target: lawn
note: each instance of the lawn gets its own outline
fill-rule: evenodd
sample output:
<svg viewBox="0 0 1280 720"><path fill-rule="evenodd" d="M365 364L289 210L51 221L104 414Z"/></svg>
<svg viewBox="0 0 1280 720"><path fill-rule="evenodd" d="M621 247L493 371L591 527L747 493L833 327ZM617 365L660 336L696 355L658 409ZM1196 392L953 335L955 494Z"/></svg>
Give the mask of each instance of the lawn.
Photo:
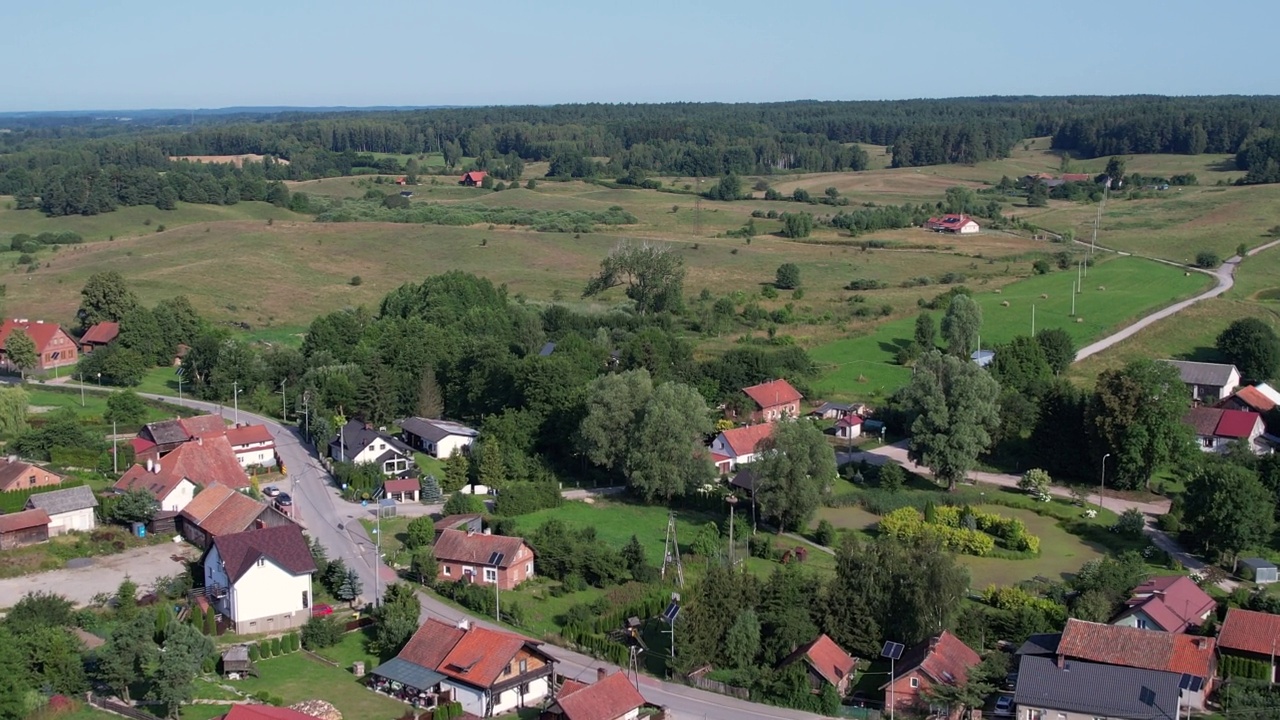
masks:
<svg viewBox="0 0 1280 720"><path fill-rule="evenodd" d="M106 431L110 431L110 424L101 420L106 411L107 393L91 391L82 392L78 390L45 385L28 384L23 387L28 392L30 407L39 408L41 413L51 412L58 408L70 408L97 427ZM192 415L192 411L152 401L144 401L147 406L147 413L144 419L144 423L173 418L178 415ZM117 425L117 432L124 434L135 432L140 426Z"/></svg>
<svg viewBox="0 0 1280 720"><path fill-rule="evenodd" d="M235 681L234 687L249 695L262 691L281 697L287 705L310 699L321 699L332 703L345 717L369 720L398 718L405 712L405 705L366 689L360 681L351 674L349 668L337 668L312 658L301 651L269 659L261 660L256 664L261 677Z"/></svg>
<svg viewBox="0 0 1280 720"><path fill-rule="evenodd" d="M1188 276L1176 268L1136 258L1110 258L1090 268L1083 282L1084 291L1075 298L1076 318L1071 317L1072 301L1071 288L1078 274L1073 271L1060 271L1021 280L1000 288L998 293L976 285L974 297L983 309L982 347L989 348L1031 331L1033 306L1036 331L1054 327L1066 330L1081 347L1134 319L1206 288L1213 280L1198 272ZM810 355L825 371L815 386L824 396L865 399L882 399L909 380L911 370L896 364L896 352L911 341L915 319L908 317L882 324L869 333L829 343L813 349Z"/></svg>
<svg viewBox="0 0 1280 720"><path fill-rule="evenodd" d="M341 669L350 669L356 661L363 661L368 671L380 664L381 659L368 651L367 646L372 639L372 628L367 628L345 634L337 645L317 651L319 655L337 663Z"/></svg>

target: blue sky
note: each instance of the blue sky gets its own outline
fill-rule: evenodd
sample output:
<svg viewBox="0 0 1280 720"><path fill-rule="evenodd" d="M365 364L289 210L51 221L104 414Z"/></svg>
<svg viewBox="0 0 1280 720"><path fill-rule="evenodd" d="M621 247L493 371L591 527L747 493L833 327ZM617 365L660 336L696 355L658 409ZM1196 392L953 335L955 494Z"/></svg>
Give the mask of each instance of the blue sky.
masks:
<svg viewBox="0 0 1280 720"><path fill-rule="evenodd" d="M42 0L9 4L0 16L8 30L0 49L0 111L37 110L218 107L242 105L455 105L575 102L766 101L793 99L881 99L999 94L1276 94L1280 84L1272 43L1262 38L1280 23L1280 4L1272 0L1053 2L989 0L804 0L451 0L253 0Z"/></svg>

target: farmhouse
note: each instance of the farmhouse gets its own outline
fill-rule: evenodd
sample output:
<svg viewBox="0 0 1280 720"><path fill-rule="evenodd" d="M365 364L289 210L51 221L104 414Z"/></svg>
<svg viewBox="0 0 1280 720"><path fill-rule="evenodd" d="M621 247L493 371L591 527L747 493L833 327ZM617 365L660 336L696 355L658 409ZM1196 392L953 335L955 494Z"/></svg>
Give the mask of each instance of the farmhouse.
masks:
<svg viewBox="0 0 1280 720"><path fill-rule="evenodd" d="M88 354L99 348L105 347L115 340L119 333L119 323L110 321L104 321L90 327L80 338L81 353Z"/></svg>
<svg viewBox="0 0 1280 720"><path fill-rule="evenodd" d="M1177 634L1070 619L1061 635L1056 652L1059 664L1079 661L1168 673L1176 677L1186 674L1200 679L1203 685L1194 691L1189 689L1181 692L1181 702L1203 710L1205 699L1211 691L1217 667L1214 638Z"/></svg>
<svg viewBox="0 0 1280 720"><path fill-rule="evenodd" d="M245 494L217 483L208 486L183 509L178 517L178 525L181 536L201 549L207 549L216 537L243 532L256 528L275 527L294 524L290 519L264 502L257 501Z"/></svg>
<svg viewBox="0 0 1280 720"><path fill-rule="evenodd" d="M471 625L465 620L455 626L431 618L422 625L396 657L371 670L369 684L375 690L428 707L447 700L458 701L466 712L483 717L505 714L519 708L538 706L549 694L555 659L541 650L541 643L515 634Z"/></svg>
<svg viewBox="0 0 1280 720"><path fill-rule="evenodd" d="M1226 409L1249 411L1264 414L1280 406L1280 393L1266 383L1261 383L1257 385L1241 388L1232 395L1219 403L1217 406Z"/></svg>
<svg viewBox="0 0 1280 720"><path fill-rule="evenodd" d="M1199 406L1191 409L1182 419L1183 423L1191 427L1196 436L1200 449L1204 452L1224 453L1233 441L1244 441L1255 454L1266 454L1270 452L1270 447L1258 441L1266 429L1261 415L1254 412L1226 409L1204 406Z"/></svg>
<svg viewBox="0 0 1280 720"><path fill-rule="evenodd" d="M743 391L754 404L755 408L750 415L750 422L769 422L786 417L795 418L800 416L800 402L804 397L784 379L778 379L746 388Z"/></svg>
<svg viewBox="0 0 1280 720"><path fill-rule="evenodd" d="M1277 678L1274 648L1280 640L1280 615L1276 615L1233 607L1228 609L1217 638L1219 651L1225 657L1230 656L1267 664L1270 668L1270 679L1274 683Z"/></svg>
<svg viewBox="0 0 1280 720"><path fill-rule="evenodd" d="M201 437L224 435L227 429L225 420L219 415L203 415L186 418L177 418L146 424L139 432L133 444L135 451L140 454L153 450L157 457L162 457L183 444Z"/></svg>
<svg viewBox="0 0 1280 720"><path fill-rule="evenodd" d="M1162 360L1177 369L1183 383L1187 385L1195 402L1210 404L1216 403L1228 397L1240 385L1241 376L1235 365L1172 360Z"/></svg>
<svg viewBox="0 0 1280 720"><path fill-rule="evenodd" d="M951 633L943 632L919 644L902 656L895 665L891 680L880 687L885 691L886 701L901 711L909 711L914 708L926 709L930 706L925 693L929 688L940 684L961 685L967 681L967 672L981 662L980 656Z"/></svg>
<svg viewBox="0 0 1280 720"><path fill-rule="evenodd" d="M957 234L974 234L980 231L980 225L969 216L962 214L948 214L940 217L932 217L927 220L925 225L926 229L936 232L943 232Z"/></svg>
<svg viewBox="0 0 1280 720"><path fill-rule="evenodd" d="M339 462L349 462L357 464L372 463L378 465L384 475L396 475L406 472L413 464L412 457L413 449L398 439L385 433L385 429L374 429L372 424L357 420L351 420L344 425L331 441L329 447L329 456Z"/></svg>
<svg viewBox="0 0 1280 720"><path fill-rule="evenodd" d="M0 461L0 492L6 492L59 485L65 480L64 476L27 462L21 460L15 455L11 455Z"/></svg>
<svg viewBox="0 0 1280 720"><path fill-rule="evenodd" d="M597 668L597 682L590 685L567 679L562 684L554 702L543 712L540 720L636 720L645 701L638 691L621 671L610 674L605 668Z"/></svg>
<svg viewBox="0 0 1280 720"><path fill-rule="evenodd" d="M452 456L455 452L464 451L471 446L478 434L476 430L459 423L443 420L418 417L410 417L395 421L396 425L402 429L401 436L404 442L412 448L420 450L433 457L443 459Z"/></svg>
<svg viewBox="0 0 1280 720"><path fill-rule="evenodd" d="M1124 611L1111 624L1174 633L1182 633L1193 627L1199 627L1216 608L1216 601L1186 576L1153 577L1134 589Z"/></svg>
<svg viewBox="0 0 1280 720"><path fill-rule="evenodd" d="M45 511L50 518L49 529L50 537L73 531L90 531L96 527L95 509L99 504L92 490L87 485L68 488L33 494L27 500L25 508L29 510L38 509Z"/></svg>
<svg viewBox="0 0 1280 720"><path fill-rule="evenodd" d="M14 372L18 369L9 359L4 348L10 335L16 331L23 332L31 338L35 345L37 356L36 366L26 370L43 371L75 364L78 359L78 346L75 340L56 323L47 323L42 320L33 321L23 318L6 320L0 326L0 365Z"/></svg>
<svg viewBox="0 0 1280 720"><path fill-rule="evenodd" d="M242 634L279 631L300 626L310 617L311 597L311 576L317 570L308 543L298 525L290 524L261 528L214 537L203 561L206 591L215 609L233 622L236 632Z"/></svg>
<svg viewBox="0 0 1280 720"><path fill-rule="evenodd" d="M469 171L463 175L460 181L461 186L476 187L481 185L487 175L487 171Z"/></svg>
<svg viewBox="0 0 1280 720"><path fill-rule="evenodd" d="M29 509L18 512L0 515L0 550L7 550L47 542L49 538L49 529L50 519L47 513L41 509Z"/></svg>
<svg viewBox="0 0 1280 720"><path fill-rule="evenodd" d="M853 676L857 660L850 656L838 645L825 634L820 634L817 638L797 649L780 663L779 667L786 667L798 662L804 662L809 686L812 692L818 693L827 685L833 686L842 698L846 695Z"/></svg>
<svg viewBox="0 0 1280 720"><path fill-rule="evenodd" d="M145 465L135 464L112 486L114 490L121 493L139 489L145 490L157 499L159 511L182 511L194 498L197 485L191 479L165 462L148 459Z"/></svg>
<svg viewBox="0 0 1280 720"><path fill-rule="evenodd" d="M489 585L497 583L502 590L510 590L534 576L534 555L532 549L520 538L446 528L439 531L436 538L435 555L438 566L438 580Z"/></svg>
<svg viewBox="0 0 1280 720"><path fill-rule="evenodd" d="M834 402L827 401L810 411L809 416L818 419L837 419L851 413L860 413L865 411L866 406L858 404Z"/></svg>
<svg viewBox="0 0 1280 720"><path fill-rule="evenodd" d="M241 468L256 467L274 467L277 463L274 439L266 425L240 425L225 430L225 436Z"/></svg>
<svg viewBox="0 0 1280 720"><path fill-rule="evenodd" d="M757 459L760 444L772 435L774 424L768 423L724 430L713 440L709 448L713 463L722 475L736 470L739 465L750 463Z"/></svg>

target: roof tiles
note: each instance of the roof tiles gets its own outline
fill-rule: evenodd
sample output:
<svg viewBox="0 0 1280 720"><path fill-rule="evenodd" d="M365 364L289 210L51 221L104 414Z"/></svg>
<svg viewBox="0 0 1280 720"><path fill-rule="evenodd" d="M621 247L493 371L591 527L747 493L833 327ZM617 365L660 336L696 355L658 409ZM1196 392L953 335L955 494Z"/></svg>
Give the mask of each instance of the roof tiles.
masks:
<svg viewBox="0 0 1280 720"><path fill-rule="evenodd" d="M32 509L18 512L0 515L0 534L22 531L42 526L46 526L51 522L48 513L42 509Z"/></svg>
<svg viewBox="0 0 1280 720"><path fill-rule="evenodd" d="M744 388L743 392L749 397L762 409L798 402L804 397L788 382L784 379L779 379Z"/></svg>
<svg viewBox="0 0 1280 720"><path fill-rule="evenodd" d="M292 575L299 575L315 572L316 566L308 544L299 527L293 523L274 527L260 528L242 532L216 536L213 542L223 560L228 578L233 583L239 580L254 564L261 557L265 557Z"/></svg>
<svg viewBox="0 0 1280 720"><path fill-rule="evenodd" d="M568 693L562 689L556 700L567 720L614 720L644 705L644 699L623 673L616 672L588 686L579 688L569 688Z"/></svg>
<svg viewBox="0 0 1280 720"><path fill-rule="evenodd" d="M512 564L525 546L523 538L479 533L473 533L447 528L440 531L435 544L435 558L440 561L450 561L483 566L492 566L490 560L496 552L503 556L497 567L506 568Z"/></svg>
<svg viewBox="0 0 1280 720"><path fill-rule="evenodd" d="M1058 647L1059 654L1065 657L1112 665L1188 674L1203 678L1213 677L1215 639L1069 619Z"/></svg>
<svg viewBox="0 0 1280 720"><path fill-rule="evenodd" d="M1275 642L1280 636L1280 615L1271 614L1237 608L1229 608L1218 636L1218 643L1221 648L1264 655L1271 653Z"/></svg>

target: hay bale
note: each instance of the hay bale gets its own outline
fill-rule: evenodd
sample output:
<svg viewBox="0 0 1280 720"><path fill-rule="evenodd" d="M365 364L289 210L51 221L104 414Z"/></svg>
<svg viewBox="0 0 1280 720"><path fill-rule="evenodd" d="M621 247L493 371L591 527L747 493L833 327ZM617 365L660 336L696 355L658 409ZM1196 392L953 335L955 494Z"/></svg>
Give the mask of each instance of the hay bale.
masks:
<svg viewBox="0 0 1280 720"><path fill-rule="evenodd" d="M1085 320L1081 317L1077 317L1075 322L1078 323L1083 323L1084 321Z"/></svg>
<svg viewBox="0 0 1280 720"><path fill-rule="evenodd" d="M1040 296L1041 299L1048 299L1048 294L1044 293L1043 292Z"/></svg>
<svg viewBox="0 0 1280 720"><path fill-rule="evenodd" d="M1010 306L1010 302L1008 301L1002 301L1001 304L1002 307L1008 307Z"/></svg>
<svg viewBox="0 0 1280 720"><path fill-rule="evenodd" d="M1002 293L1002 289L997 288L994 291L995 294L1000 294Z"/></svg>
<svg viewBox="0 0 1280 720"><path fill-rule="evenodd" d="M1105 291L1105 286L1098 286L1097 290L1100 291Z"/></svg>
<svg viewBox="0 0 1280 720"><path fill-rule="evenodd" d="M1190 272L1189 271L1185 271L1187 272L1184 272L1184 277L1188 277L1190 276Z"/></svg>

